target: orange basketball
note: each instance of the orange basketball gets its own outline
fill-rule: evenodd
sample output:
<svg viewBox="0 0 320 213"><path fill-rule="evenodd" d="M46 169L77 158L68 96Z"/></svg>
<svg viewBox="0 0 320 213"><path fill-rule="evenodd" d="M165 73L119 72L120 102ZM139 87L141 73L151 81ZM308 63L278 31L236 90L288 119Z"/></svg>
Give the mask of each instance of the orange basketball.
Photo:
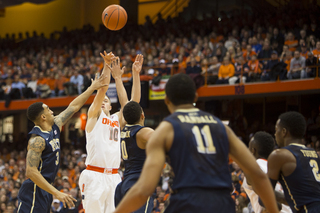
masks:
<svg viewBox="0 0 320 213"><path fill-rule="evenodd" d="M104 23L105 27L109 29L114 31L119 30L124 27L127 21L127 14L125 9L119 5L114 4L107 7L106 7L102 14L102 22Z"/></svg>

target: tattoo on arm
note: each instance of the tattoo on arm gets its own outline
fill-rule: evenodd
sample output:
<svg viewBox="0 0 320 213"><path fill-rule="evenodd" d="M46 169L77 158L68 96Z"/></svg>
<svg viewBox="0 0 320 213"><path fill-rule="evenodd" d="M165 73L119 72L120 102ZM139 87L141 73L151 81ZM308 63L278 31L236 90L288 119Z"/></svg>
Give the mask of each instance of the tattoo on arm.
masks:
<svg viewBox="0 0 320 213"><path fill-rule="evenodd" d="M55 121L54 119L56 125L60 128L70 119L75 112L75 109L72 107L68 107L67 109L62 112L57 116L55 117Z"/></svg>
<svg viewBox="0 0 320 213"><path fill-rule="evenodd" d="M27 159L27 165L31 167L38 167L40 162L42 151L44 150L45 146L45 140L42 138L38 136L37 137L31 138L29 142L28 148Z"/></svg>

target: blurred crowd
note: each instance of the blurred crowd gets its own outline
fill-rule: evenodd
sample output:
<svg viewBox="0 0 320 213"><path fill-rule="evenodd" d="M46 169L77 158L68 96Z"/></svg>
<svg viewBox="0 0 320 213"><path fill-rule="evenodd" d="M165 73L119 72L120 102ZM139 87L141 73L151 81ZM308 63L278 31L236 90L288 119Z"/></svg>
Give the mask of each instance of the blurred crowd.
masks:
<svg viewBox="0 0 320 213"><path fill-rule="evenodd" d="M245 10L236 10L226 13L221 12L219 17L215 14L204 14L201 20L195 18L187 21L180 17L163 19L159 13L157 21L153 24L147 15L145 25L128 25L119 31L108 31L102 24L97 32L91 25L85 25L82 29L70 30L64 29L60 32L53 32L48 39L42 34L28 32L9 35L0 39L0 99L6 100L7 107L12 99L49 97L79 94L90 85L92 76L103 68L103 61L99 54L103 51L112 52L121 58L121 62L127 69L123 77L124 82L131 79L130 68L137 54L143 54L145 59L141 80L150 80L155 78L155 83L164 75L169 75L181 72L191 75L198 87L202 86L205 81L209 84L227 84L307 78L313 78L319 74L317 67L320 55L320 37L318 12L320 7L313 2L309 7L304 9L299 5L288 5L284 8L261 14Z"/></svg>

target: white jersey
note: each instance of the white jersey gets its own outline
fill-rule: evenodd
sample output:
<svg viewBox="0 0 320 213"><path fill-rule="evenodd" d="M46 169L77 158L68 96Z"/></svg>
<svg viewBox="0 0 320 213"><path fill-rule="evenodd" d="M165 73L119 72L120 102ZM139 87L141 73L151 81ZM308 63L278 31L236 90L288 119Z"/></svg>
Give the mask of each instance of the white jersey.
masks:
<svg viewBox="0 0 320 213"><path fill-rule="evenodd" d="M86 166L90 165L105 168L115 168L115 169L119 168L121 159L120 148L120 127L118 115L114 114L109 118L102 110L100 115L92 131L89 134L86 130L86 136L87 142L86 146L87 154L86 163L85 161Z"/></svg>
<svg viewBox="0 0 320 213"><path fill-rule="evenodd" d="M259 198L259 196L253 191L252 186L247 184L246 178L244 178L243 183L242 185L245 191L249 198L253 209L255 213L260 213L264 208L261 206L260 205L258 200ZM263 172L267 173L268 169L267 164L268 163L267 160L261 159L257 159L256 161L260 167ZM292 212L289 206L285 205L282 204L282 210L279 212L284 213L292 213ZM275 189L275 190L283 193L283 190L280 183L277 183Z"/></svg>

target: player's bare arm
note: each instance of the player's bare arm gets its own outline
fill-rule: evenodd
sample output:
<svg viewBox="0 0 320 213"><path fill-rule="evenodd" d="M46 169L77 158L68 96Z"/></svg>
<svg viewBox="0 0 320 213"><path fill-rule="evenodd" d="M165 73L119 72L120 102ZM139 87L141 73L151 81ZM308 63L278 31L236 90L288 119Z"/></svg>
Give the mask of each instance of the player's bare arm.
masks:
<svg viewBox="0 0 320 213"><path fill-rule="evenodd" d="M111 63L111 70L112 76L115 80L117 93L121 107L120 112L117 113L119 117L120 126L121 130L125 125L126 123L122 115L122 110L125 105L128 101L128 99L127 94L122 81L121 76L123 75L125 68L125 67L120 68L120 61L119 57L117 57L113 59Z"/></svg>
<svg viewBox="0 0 320 213"><path fill-rule="evenodd" d="M140 73L142 69L143 61L143 55L139 54L138 54L135 59L135 61L132 66L132 71L133 81L131 97L131 101L136 101L134 102L140 103L141 95L141 88L140 77Z"/></svg>
<svg viewBox="0 0 320 213"><path fill-rule="evenodd" d="M152 128L146 127L144 128L143 128L139 131L138 132L136 136L137 144L140 149L144 149L146 148L146 144L150 138L154 131Z"/></svg>
<svg viewBox="0 0 320 213"><path fill-rule="evenodd" d="M172 142L174 133L171 124L167 122L162 122L159 126L154 132L151 136L147 144L146 151L147 157L141 174L139 179L135 185L131 188L122 200L116 209L115 213L127 213L132 212L140 208L146 202L148 198L153 192L156 187L161 175L162 169L165 162L165 154L171 147Z"/></svg>
<svg viewBox="0 0 320 213"><path fill-rule="evenodd" d="M106 77L107 79L106 72L99 77L97 73L94 80L91 79L92 82L90 87L84 92L72 101L67 108L67 109L62 112L57 116L56 116L54 120L56 125L61 129L64 124L71 118L73 114L80 110L80 109L95 90L108 85L104 82L105 80Z"/></svg>
<svg viewBox="0 0 320 213"><path fill-rule="evenodd" d="M226 131L228 136L230 147L229 153L231 157L240 167L244 171L246 175L250 180L255 192L260 196L267 209L270 213L277 213L279 212L275 198L274 191L268 178L266 174L261 170L259 166L256 162L254 157L247 148L242 141L241 142L238 138L229 127L225 125Z"/></svg>
<svg viewBox="0 0 320 213"><path fill-rule="evenodd" d="M90 106L88 112L88 122L91 118L95 118L97 120L101 112L101 106L103 101L105 97L105 95L108 89L108 85L104 87L100 88L97 92L92 104ZM104 60L104 67L102 72L103 73L101 74L106 76L103 83L109 85L110 83L110 76L111 70L110 66L111 60L114 56L111 52L107 54L105 50L104 53L100 53L101 56Z"/></svg>
<svg viewBox="0 0 320 213"><path fill-rule="evenodd" d="M58 199L63 202L64 207L68 206L69 207L74 207L74 202L72 201L76 201L72 196L58 191L57 189L47 182L47 181L41 174L38 169L38 167L41 161L41 158L42 152L45 148L45 141L42 137L36 136L34 136L29 140L28 149L26 160L27 164L26 165L26 176L32 180L37 186L51 194L52 194Z"/></svg>

